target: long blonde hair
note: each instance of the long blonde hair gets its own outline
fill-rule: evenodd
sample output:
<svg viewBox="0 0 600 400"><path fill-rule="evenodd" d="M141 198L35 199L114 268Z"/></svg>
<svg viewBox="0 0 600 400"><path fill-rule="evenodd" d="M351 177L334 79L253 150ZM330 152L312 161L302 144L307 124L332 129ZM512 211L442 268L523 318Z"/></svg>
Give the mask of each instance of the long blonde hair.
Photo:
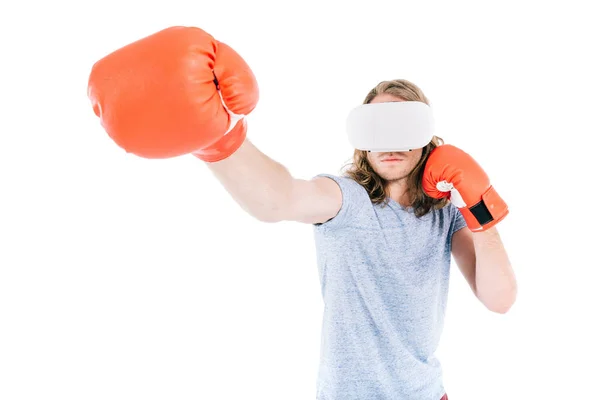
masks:
<svg viewBox="0 0 600 400"><path fill-rule="evenodd" d="M424 148L419 161L407 177L407 190L410 197L410 202L416 216L420 217L426 214L432 209L441 209L448 203L448 199L433 199L425 194L422 187L422 181L424 169L428 156L434 148L444 143L440 137L434 136L430 142ZM363 150L355 150L352 160L344 174L354 180L365 188L374 204L387 205L388 197L386 181L375 172L369 162L367 156L368 152ZM378 94L389 94L407 101L420 101L430 105L429 101L420 88L412 82L402 79L383 81L369 91L363 102L368 105Z"/></svg>

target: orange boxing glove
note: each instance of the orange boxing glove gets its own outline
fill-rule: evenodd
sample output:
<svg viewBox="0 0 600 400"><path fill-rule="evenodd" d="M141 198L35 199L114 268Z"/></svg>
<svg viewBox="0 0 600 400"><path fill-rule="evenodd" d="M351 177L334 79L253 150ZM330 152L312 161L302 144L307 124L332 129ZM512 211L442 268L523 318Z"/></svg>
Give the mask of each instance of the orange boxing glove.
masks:
<svg viewBox="0 0 600 400"><path fill-rule="evenodd" d="M230 47L220 42L200 28L175 26L163 30L121 48L103 58L94 64L88 82L88 94L95 113L100 119L100 123L115 143L126 151L145 158L165 158L191 154L207 162L215 162L228 157L238 149L246 137L246 124L244 116L253 111L258 101L258 87L254 74L244 60Z"/></svg>
<svg viewBox="0 0 600 400"><path fill-rule="evenodd" d="M422 181L423 188L426 194L433 198L449 198L453 204L457 206L464 218L469 229L474 232L484 231L496 225L505 218L509 211L507 205L492 186L486 173L472 157L463 151L452 145L445 144L437 147L430 154L425 166Z"/></svg>

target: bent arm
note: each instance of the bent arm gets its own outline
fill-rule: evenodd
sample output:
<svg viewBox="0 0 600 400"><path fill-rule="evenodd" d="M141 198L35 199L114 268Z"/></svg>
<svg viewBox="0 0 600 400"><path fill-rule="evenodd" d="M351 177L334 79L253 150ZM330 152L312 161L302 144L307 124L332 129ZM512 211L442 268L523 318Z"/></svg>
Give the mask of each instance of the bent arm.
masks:
<svg viewBox="0 0 600 400"><path fill-rule="evenodd" d="M476 281L477 295L481 300L489 309L499 313L506 313L512 306L516 300L517 292L517 281L511 263L496 227L492 227L488 231L473 233L473 241L476 258Z"/></svg>
<svg viewBox="0 0 600 400"><path fill-rule="evenodd" d="M452 243L452 253L460 270L478 299L490 310L499 313L507 313L516 300L517 290L516 278L509 259L496 227L483 232L472 233L467 226L453 234Z"/></svg>
<svg viewBox="0 0 600 400"><path fill-rule="evenodd" d="M341 191L336 183L328 178L316 178L312 180L295 179L285 166L264 154L246 138L244 142L236 152L222 161L206 164L236 202L248 213L259 220L265 222L294 221L306 223L315 223L324 222L336 215L341 206Z"/></svg>

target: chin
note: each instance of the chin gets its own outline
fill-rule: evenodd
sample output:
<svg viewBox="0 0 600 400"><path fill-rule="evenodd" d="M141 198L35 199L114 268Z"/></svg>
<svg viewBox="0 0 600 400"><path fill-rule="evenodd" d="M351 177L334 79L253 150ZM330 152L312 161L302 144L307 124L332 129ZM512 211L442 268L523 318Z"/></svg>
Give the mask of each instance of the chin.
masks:
<svg viewBox="0 0 600 400"><path fill-rule="evenodd" d="M400 174L396 174L382 173L384 174L380 174L380 177L387 181L393 181L401 179L404 175Z"/></svg>
<svg viewBox="0 0 600 400"><path fill-rule="evenodd" d="M392 173L388 172L381 175L383 178L389 181L400 180L404 179L408 176L408 172L402 171L395 171Z"/></svg>

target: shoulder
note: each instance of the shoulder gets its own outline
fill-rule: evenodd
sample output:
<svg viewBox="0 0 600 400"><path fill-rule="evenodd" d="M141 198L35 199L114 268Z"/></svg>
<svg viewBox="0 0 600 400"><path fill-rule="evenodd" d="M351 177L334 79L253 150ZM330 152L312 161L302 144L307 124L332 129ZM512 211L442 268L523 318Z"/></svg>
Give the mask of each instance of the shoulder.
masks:
<svg viewBox="0 0 600 400"><path fill-rule="evenodd" d="M341 206L337 215L326 222L314 225L318 226L323 226L332 227L341 226L350 222L360 211L364 207L370 204L370 199L365 188L350 177L324 173L313 176L313 180L321 180L324 182L335 182L341 193Z"/></svg>
<svg viewBox="0 0 600 400"><path fill-rule="evenodd" d="M449 232L451 236L456 232L465 227L466 223L462 214L458 207L453 204L449 202L442 210L444 213L444 217L448 222Z"/></svg>
<svg viewBox="0 0 600 400"><path fill-rule="evenodd" d="M313 177L313 180L331 180L335 182L339 185L345 188L359 188L364 189L360 184L353 179L347 176L330 174L328 173L322 173Z"/></svg>
<svg viewBox="0 0 600 400"><path fill-rule="evenodd" d="M313 180L318 180L326 182L326 181L335 182L341 191L343 196L347 198L368 196L368 194L363 186L351 178L346 176L342 176L326 173L322 173L324 174L319 174L314 177L313 176Z"/></svg>

